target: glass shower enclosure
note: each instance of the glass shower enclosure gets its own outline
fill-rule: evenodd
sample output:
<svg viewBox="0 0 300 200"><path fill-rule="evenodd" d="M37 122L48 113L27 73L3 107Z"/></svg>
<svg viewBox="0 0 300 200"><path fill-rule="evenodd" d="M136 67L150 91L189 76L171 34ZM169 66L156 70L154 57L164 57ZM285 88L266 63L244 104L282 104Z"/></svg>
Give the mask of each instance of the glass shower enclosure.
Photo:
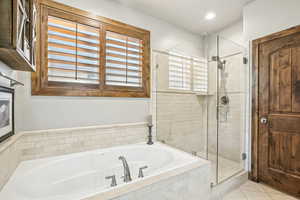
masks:
<svg viewBox="0 0 300 200"><path fill-rule="evenodd" d="M219 36L215 36L206 41L208 45L206 58L194 57L182 54L167 52L153 51L152 62L154 64L153 79L153 97L155 113L155 130L158 141L159 141L192 154L211 161L212 165L211 182L215 185L224 181L243 171L245 164L244 144L245 140L246 114L246 95L248 79L244 47L224 38Z"/></svg>

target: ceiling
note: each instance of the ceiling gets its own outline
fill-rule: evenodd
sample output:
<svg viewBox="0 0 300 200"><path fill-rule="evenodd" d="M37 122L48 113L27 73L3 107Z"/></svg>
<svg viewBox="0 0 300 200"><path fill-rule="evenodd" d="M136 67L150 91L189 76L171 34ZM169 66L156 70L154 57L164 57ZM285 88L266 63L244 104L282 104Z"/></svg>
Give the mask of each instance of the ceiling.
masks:
<svg viewBox="0 0 300 200"><path fill-rule="evenodd" d="M194 33L198 34L202 34L211 33L219 30L241 19L243 6L253 0L114 0L116 2L135 9L147 14L163 20ZM209 21L204 19L207 12L216 12L216 18Z"/></svg>

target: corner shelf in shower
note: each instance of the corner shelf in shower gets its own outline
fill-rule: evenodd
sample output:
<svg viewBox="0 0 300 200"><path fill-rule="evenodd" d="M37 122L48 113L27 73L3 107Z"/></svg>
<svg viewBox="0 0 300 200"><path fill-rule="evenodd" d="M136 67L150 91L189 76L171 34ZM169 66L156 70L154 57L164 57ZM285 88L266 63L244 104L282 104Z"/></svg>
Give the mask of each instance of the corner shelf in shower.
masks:
<svg viewBox="0 0 300 200"><path fill-rule="evenodd" d="M213 96L215 94L207 93L195 93L196 96Z"/></svg>

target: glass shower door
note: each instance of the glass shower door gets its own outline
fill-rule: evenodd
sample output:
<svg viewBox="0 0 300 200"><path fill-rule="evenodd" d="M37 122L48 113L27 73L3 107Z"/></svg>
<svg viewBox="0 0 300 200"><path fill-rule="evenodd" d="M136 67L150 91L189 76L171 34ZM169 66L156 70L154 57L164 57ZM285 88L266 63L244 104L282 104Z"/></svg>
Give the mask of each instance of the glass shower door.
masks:
<svg viewBox="0 0 300 200"><path fill-rule="evenodd" d="M217 183L224 181L244 170L244 140L245 136L246 90L247 76L246 78L247 67L245 63L245 57L244 53L246 52L244 47L222 37L218 36L217 39L217 48L218 54L214 61L217 63L217 91L216 95L217 113Z"/></svg>

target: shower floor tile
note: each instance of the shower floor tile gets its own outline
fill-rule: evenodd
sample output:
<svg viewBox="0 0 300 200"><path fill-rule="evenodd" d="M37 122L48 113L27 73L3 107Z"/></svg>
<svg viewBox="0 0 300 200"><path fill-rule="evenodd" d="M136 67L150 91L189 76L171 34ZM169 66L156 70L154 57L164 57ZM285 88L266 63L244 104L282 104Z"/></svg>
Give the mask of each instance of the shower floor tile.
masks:
<svg viewBox="0 0 300 200"><path fill-rule="evenodd" d="M218 177L218 181L219 183L229 178L239 172L243 169L243 164L242 160L241 163L230 160L223 157L219 156ZM216 161L217 159L216 154L213 154L209 153L208 157L209 159L207 160L211 161L211 166L212 164L211 170L212 168L211 177L212 175L211 179L213 183L216 183L216 166L217 168ZM206 153L202 152L198 152L197 155L200 157L205 159L206 157Z"/></svg>

